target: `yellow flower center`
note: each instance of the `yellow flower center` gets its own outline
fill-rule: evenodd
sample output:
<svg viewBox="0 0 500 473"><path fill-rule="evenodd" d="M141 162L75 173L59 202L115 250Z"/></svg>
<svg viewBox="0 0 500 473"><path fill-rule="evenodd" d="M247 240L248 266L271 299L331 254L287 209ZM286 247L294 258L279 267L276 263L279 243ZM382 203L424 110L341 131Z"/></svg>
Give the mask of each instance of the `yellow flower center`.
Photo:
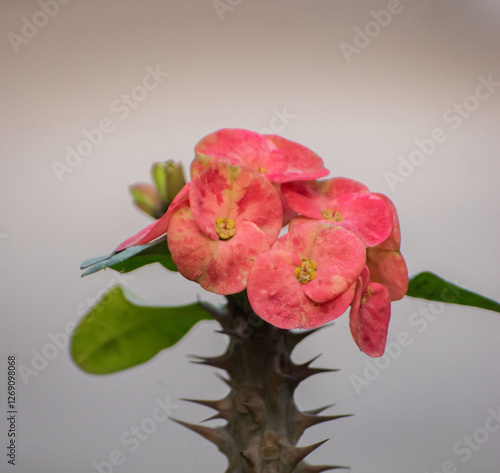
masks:
<svg viewBox="0 0 500 473"><path fill-rule="evenodd" d="M321 212L323 216L326 220L331 220L339 222L343 221L343 219L341 213L337 211L333 212L334 211L330 209L326 209Z"/></svg>
<svg viewBox="0 0 500 473"><path fill-rule="evenodd" d="M316 274L316 264L312 260L302 259L302 263L301 266L297 266L295 270L295 275L301 284L305 284L313 280Z"/></svg>
<svg viewBox="0 0 500 473"><path fill-rule="evenodd" d="M228 240L234 236L236 232L234 220L225 218L219 218L215 224L215 229L218 236L220 240Z"/></svg>
<svg viewBox="0 0 500 473"><path fill-rule="evenodd" d="M366 303L367 299L372 293L372 291L370 287L367 287L367 288L366 292L362 298L361 303L361 305L364 305Z"/></svg>

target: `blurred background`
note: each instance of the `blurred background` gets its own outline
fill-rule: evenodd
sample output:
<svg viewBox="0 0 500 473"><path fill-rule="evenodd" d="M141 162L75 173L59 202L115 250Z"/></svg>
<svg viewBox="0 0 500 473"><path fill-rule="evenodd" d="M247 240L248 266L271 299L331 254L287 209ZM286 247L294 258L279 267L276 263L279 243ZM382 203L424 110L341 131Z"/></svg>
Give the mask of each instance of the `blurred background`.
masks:
<svg viewBox="0 0 500 473"><path fill-rule="evenodd" d="M394 200L402 226L402 249L411 275L429 269L449 280L493 298L500 299L498 262L500 149L500 3L494 0L273 1L253 0L136 1L20 0L1 5L0 146L0 360L1 445L8 443L6 415L7 355L16 354L18 366L17 463L13 468L3 452L0 470L18 472L131 473L136 471L189 473L225 471L225 460L213 445L169 420L154 424L149 421L157 404L171 402L175 417L195 423L212 415L210 409L181 402L179 398L219 398L227 391L211 368L190 364L187 355L214 355L222 352L227 342L213 321L200 323L177 347L163 352L147 364L104 378L82 373L67 356L67 331L108 287L119 283L150 304L180 305L199 299L218 302L218 298L176 275L153 265L122 277L109 270L81 279L78 265L88 257L109 253L116 245L151 221L132 206L127 186L138 181L148 181L151 163L167 159L181 160L188 169L197 140L223 126L277 133L310 147L323 158L332 175L354 178ZM348 465L355 473L498 472L500 467L500 316L496 313L408 298L393 304L388 353L377 362L360 353L349 335L347 314L297 348L294 359L301 363L322 352L315 366L341 368L341 372L319 375L302 384L295 400L303 410L335 403L326 413L356 415L310 429L299 444L332 439L311 455L311 463ZM113 452L121 460L110 469Z"/></svg>

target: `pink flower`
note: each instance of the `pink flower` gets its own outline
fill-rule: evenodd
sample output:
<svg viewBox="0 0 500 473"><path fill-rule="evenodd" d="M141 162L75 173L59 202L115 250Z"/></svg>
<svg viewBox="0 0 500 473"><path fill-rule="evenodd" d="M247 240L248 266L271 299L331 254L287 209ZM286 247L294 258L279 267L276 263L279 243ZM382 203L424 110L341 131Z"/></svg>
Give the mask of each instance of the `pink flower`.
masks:
<svg viewBox="0 0 500 473"><path fill-rule="evenodd" d="M348 307L353 299L356 282L365 265L366 253L363 243L352 233L342 228L333 226L325 222L313 222L301 225L278 239L271 249L258 257L249 273L247 291L250 303L257 314L271 324L281 328L310 328L320 326L340 316Z"/></svg>
<svg viewBox="0 0 500 473"><path fill-rule="evenodd" d="M334 225L343 227L357 235L366 246L374 246L385 240L391 233L393 218L391 209L385 200L375 194L369 192L366 186L350 179L342 178L335 178L321 181L293 182L282 184L282 192L290 207L301 215L290 222L290 230L298 225L316 219L330 222Z"/></svg>
<svg viewBox="0 0 500 473"><path fill-rule="evenodd" d="M191 180L189 191L189 199L181 201L169 218L167 230L167 239L172 258L180 273L186 278L197 282L206 290L224 295L236 293L245 289L248 273L258 255L268 250L278 237L281 228L282 216L280 196L272 184L251 168L233 166L223 163L214 163L204 169Z"/></svg>
<svg viewBox="0 0 500 473"><path fill-rule="evenodd" d="M388 329L391 313L391 302L388 289L382 284L370 281L370 273L366 266L359 278L356 287L356 291L350 312L349 319L350 331L355 342L363 352L372 357L379 357L383 355L385 350Z"/></svg>
<svg viewBox="0 0 500 473"><path fill-rule="evenodd" d="M252 131L241 129L221 129L204 137L195 147L195 158L191 165L191 176L195 175L212 162L224 162L231 165L248 166L255 169L264 175L270 182L279 183L295 180L306 180L315 179L326 176L329 172L323 165L323 160L312 151L304 146L276 135L263 135Z"/></svg>
<svg viewBox="0 0 500 473"><path fill-rule="evenodd" d="M386 202L390 207L392 211L393 221L391 233L388 238L376 246L371 248L367 248L367 265L370 271L371 280L385 285L388 289L390 294L391 300L401 300L407 292L408 288L408 272L405 261L400 252L400 238L401 240L399 221L395 207L391 200L382 194L376 194Z"/></svg>

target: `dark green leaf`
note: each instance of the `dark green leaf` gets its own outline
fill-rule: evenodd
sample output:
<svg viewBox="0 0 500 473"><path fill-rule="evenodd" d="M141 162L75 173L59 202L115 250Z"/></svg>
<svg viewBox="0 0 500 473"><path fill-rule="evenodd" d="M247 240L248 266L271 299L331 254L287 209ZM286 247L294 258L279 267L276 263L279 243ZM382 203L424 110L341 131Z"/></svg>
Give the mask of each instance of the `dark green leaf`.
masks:
<svg viewBox="0 0 500 473"><path fill-rule="evenodd" d="M78 324L72 334L70 350L74 362L84 371L94 374L107 374L123 370L147 361L153 357L160 351L176 344L199 321L212 318L209 313L198 304L176 307L156 307L137 305L126 298L121 287L117 286L106 293Z"/></svg>
<svg viewBox="0 0 500 473"><path fill-rule="evenodd" d="M82 275L83 276L91 274L108 267L123 273L129 272L137 269L145 265L157 262L161 264L166 268L172 271L178 271L174 263L173 263L166 239L166 236L154 242L128 248L118 253L113 253L107 256L88 259L82 264L81 269L88 268Z"/></svg>
<svg viewBox="0 0 500 473"><path fill-rule="evenodd" d="M430 272L423 272L411 277L407 295L413 297L442 302L477 307L498 312L500 312L500 303L460 287L443 279L435 274Z"/></svg>

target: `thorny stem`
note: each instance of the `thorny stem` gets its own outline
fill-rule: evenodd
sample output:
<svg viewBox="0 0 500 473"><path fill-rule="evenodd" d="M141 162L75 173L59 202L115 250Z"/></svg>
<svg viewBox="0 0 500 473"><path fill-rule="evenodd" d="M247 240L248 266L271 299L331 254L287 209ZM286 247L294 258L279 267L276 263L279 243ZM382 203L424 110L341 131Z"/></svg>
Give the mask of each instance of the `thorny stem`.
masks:
<svg viewBox="0 0 500 473"><path fill-rule="evenodd" d="M305 447L297 447L297 443L305 430L313 425L347 416L325 416L317 415L325 408L307 412L300 412L294 401L294 392L300 382L312 375L334 370L311 368L312 361L301 365L293 364L291 354L295 346L316 330L297 333L277 328L260 319L252 310L245 292L226 297L228 301L225 309L204 306L222 326L221 332L230 337L230 342L224 354L211 358L199 358L199 363L225 370L230 378L226 381L231 389L225 398L218 400L189 400L212 408L217 412L212 418L226 419L226 426L213 428L177 421L211 441L228 457L228 467L225 473L318 473L328 470L346 468L341 466L311 466L302 460L326 441Z"/></svg>

